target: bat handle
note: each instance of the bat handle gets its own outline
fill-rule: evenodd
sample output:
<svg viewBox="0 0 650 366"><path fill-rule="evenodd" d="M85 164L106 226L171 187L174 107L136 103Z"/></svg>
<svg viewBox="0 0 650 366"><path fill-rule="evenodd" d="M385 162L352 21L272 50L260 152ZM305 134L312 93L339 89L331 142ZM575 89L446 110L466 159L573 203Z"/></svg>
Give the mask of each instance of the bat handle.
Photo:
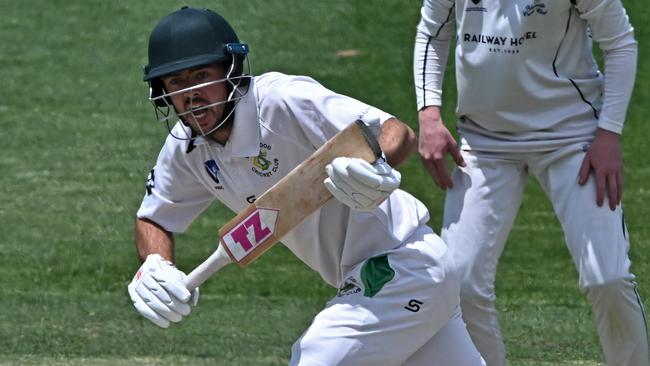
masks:
<svg viewBox="0 0 650 366"><path fill-rule="evenodd" d="M185 278L183 282L187 289L191 291L202 284L211 276L216 272L231 262L231 259L220 244L216 251L202 263L190 273Z"/></svg>
<svg viewBox="0 0 650 366"><path fill-rule="evenodd" d="M362 120L358 119L355 122L360 129L368 145L371 149L376 159L378 159L382 156L382 152L378 138L372 131Z"/></svg>

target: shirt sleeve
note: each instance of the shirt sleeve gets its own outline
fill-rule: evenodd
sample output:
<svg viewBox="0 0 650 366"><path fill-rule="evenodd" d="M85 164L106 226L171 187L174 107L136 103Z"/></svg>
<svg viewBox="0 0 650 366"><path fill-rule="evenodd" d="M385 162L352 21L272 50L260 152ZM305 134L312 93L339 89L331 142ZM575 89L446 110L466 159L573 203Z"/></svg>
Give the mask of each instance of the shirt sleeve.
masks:
<svg viewBox="0 0 650 366"><path fill-rule="evenodd" d="M588 22L593 40L598 43L604 54L604 83L603 104L599 118L599 127L620 134L622 131L635 80L638 48L634 35L634 31L627 14L620 0L576 0L576 7L580 13L580 17Z"/></svg>
<svg viewBox="0 0 650 366"><path fill-rule="evenodd" d="M289 117L297 123L313 148L318 148L343 129L366 113L373 113L379 116L382 124L387 120L394 117L392 115L358 100L329 90L311 78L303 76L285 76L282 81L276 84L270 94L274 95L274 102L278 113ZM279 118L277 114L274 118Z"/></svg>
<svg viewBox="0 0 650 366"><path fill-rule="evenodd" d="M421 9L421 18L417 27L415 41L413 71L418 110L431 105L440 106L442 102L442 87L445 69L449 52L450 41L455 32L455 2L447 0L425 0Z"/></svg>
<svg viewBox="0 0 650 366"><path fill-rule="evenodd" d="M155 166L151 171L147 182L145 195L136 217L149 219L171 232L185 232L189 226L213 201L214 197L194 176L185 163L184 151L169 145L176 145L166 143L160 153Z"/></svg>

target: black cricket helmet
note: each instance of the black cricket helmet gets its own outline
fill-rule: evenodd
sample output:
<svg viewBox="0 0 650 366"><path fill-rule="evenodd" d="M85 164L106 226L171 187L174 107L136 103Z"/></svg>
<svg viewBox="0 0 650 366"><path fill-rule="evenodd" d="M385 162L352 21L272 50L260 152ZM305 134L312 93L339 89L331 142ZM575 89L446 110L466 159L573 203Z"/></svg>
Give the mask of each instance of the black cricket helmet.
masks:
<svg viewBox="0 0 650 366"><path fill-rule="evenodd" d="M186 69L212 64L221 64L226 68L226 78L215 82L226 82L228 89L228 99L202 108L208 108L219 104L228 103L221 122L211 131L207 131L203 134L208 134L220 126L234 111L234 104L245 95L251 78L249 62L247 56L249 50L248 45L241 43L234 30L224 18L212 10L184 7L169 14L159 21L150 34L148 49L148 64L144 68L144 81L148 81L150 88L150 99L156 112L157 120L166 121L169 128L169 120L175 117L170 112L174 109L169 96L173 95L166 92L160 77ZM194 110L175 115L181 118ZM247 69L245 74L244 65L247 60ZM203 87L207 85L199 85L191 88ZM187 89L173 93L187 92Z"/></svg>

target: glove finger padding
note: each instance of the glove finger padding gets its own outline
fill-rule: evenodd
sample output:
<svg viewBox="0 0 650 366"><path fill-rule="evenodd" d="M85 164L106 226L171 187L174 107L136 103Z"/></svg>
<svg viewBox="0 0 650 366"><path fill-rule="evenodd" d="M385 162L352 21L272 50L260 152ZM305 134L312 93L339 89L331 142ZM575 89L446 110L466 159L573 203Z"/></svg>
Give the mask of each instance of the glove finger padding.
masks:
<svg viewBox="0 0 650 366"><path fill-rule="evenodd" d="M128 291L131 298L134 306L139 313L147 319L154 323L156 325L162 328L167 328L170 324L169 320L163 317L146 304L139 294L137 293L133 284L128 285Z"/></svg>
<svg viewBox="0 0 650 366"><path fill-rule="evenodd" d="M330 166L326 167L326 171L329 177L331 183L330 192L333 190L340 191L338 196L333 193L334 197L339 197L340 195L344 195L355 204L350 207L357 208L366 207L373 204L376 200L381 198L383 194L381 192L371 189L369 189L360 182L349 176L344 160L336 161Z"/></svg>
<svg viewBox="0 0 650 366"><path fill-rule="evenodd" d="M184 306L187 304L194 306L198 305L199 293L199 289L198 287L190 291L185 287L183 281L187 275L176 268L171 262L165 261L162 267L162 272L156 272L151 274L172 296L183 310L179 308L177 311L186 316L191 310L189 306ZM157 274L155 273L161 273L164 275Z"/></svg>
<svg viewBox="0 0 650 366"><path fill-rule="evenodd" d="M198 287L189 292L191 293L191 296L188 302L191 306L197 306L200 292ZM185 275L182 277L184 278L187 276Z"/></svg>
<svg viewBox="0 0 650 366"><path fill-rule="evenodd" d="M198 288L190 292L183 284L184 273L176 268L171 262L167 261L158 254L149 255L128 287L129 293L135 307L143 316L159 326L165 328L169 326L169 322L178 322L191 312L190 304L197 305L199 293Z"/></svg>
<svg viewBox="0 0 650 366"><path fill-rule="evenodd" d="M183 301L178 298L174 293L169 291L160 280L156 278L155 273L151 274L153 284L154 282L157 286L157 290L155 292L153 287L148 287L159 300L167 307L173 312L178 314L173 314L168 319L172 321L177 322L181 320L183 316L189 315L191 308L187 301ZM146 283L147 285L150 283ZM177 320L173 319L177 318Z"/></svg>
<svg viewBox="0 0 650 366"><path fill-rule="evenodd" d="M171 298L159 284L148 274L144 274L142 277L141 283L135 287L136 292L148 307L152 309L155 312L169 321L174 322L178 322L182 319L182 315L169 306L174 304Z"/></svg>
<svg viewBox="0 0 650 366"><path fill-rule="evenodd" d="M361 183L366 187L370 187L383 192L391 192L399 187L401 179L401 174L393 168L382 159L375 161L372 165L363 160L350 164L346 167L350 177Z"/></svg>
<svg viewBox="0 0 650 366"><path fill-rule="evenodd" d="M351 166L363 163L367 164L372 170L372 166L359 158L357 163L354 159L346 158L337 158L332 163L328 175L332 180L335 185L349 195L352 196L360 195L367 198L371 201L374 201L380 198L384 193L378 190L373 186L368 185L351 174ZM364 170L364 167L357 167L356 170ZM362 197L361 201L365 201ZM360 203L365 204L365 202Z"/></svg>
<svg viewBox="0 0 650 366"><path fill-rule="evenodd" d="M382 160L372 165L361 159L341 157L335 159L326 168L326 173L328 177L324 182L326 187L336 199L352 208L365 211L372 211L394 190L399 186L401 175Z"/></svg>
<svg viewBox="0 0 650 366"><path fill-rule="evenodd" d="M157 270L151 272L151 276L172 295L183 302L187 302L190 300L191 294L183 284L182 281L184 274L170 263L171 262L165 261L159 264Z"/></svg>
<svg viewBox="0 0 650 366"><path fill-rule="evenodd" d="M333 196L339 201L352 208L357 209L362 209L372 203L373 201L368 198L361 195L360 194L348 193L335 184L333 182L331 178L325 178L324 184Z"/></svg>
<svg viewBox="0 0 650 366"><path fill-rule="evenodd" d="M361 204L364 205L371 201L373 201L379 197L381 193L371 189L369 189L361 182L356 181L354 178L350 177L347 169L343 162L337 162L326 167L326 171L333 185L339 190ZM360 199L356 199L358 195Z"/></svg>

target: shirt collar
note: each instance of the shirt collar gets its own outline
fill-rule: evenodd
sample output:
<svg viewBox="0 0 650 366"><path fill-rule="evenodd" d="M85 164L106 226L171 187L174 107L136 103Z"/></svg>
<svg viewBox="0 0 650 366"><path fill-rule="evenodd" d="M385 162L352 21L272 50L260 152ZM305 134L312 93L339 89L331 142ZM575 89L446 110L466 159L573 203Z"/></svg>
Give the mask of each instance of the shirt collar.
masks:
<svg viewBox="0 0 650 366"><path fill-rule="evenodd" d="M254 78L251 77L247 93L238 102L235 108L233 128L227 143L226 148L232 157L249 157L258 156L260 151L260 125L258 121L259 116L256 102Z"/></svg>

